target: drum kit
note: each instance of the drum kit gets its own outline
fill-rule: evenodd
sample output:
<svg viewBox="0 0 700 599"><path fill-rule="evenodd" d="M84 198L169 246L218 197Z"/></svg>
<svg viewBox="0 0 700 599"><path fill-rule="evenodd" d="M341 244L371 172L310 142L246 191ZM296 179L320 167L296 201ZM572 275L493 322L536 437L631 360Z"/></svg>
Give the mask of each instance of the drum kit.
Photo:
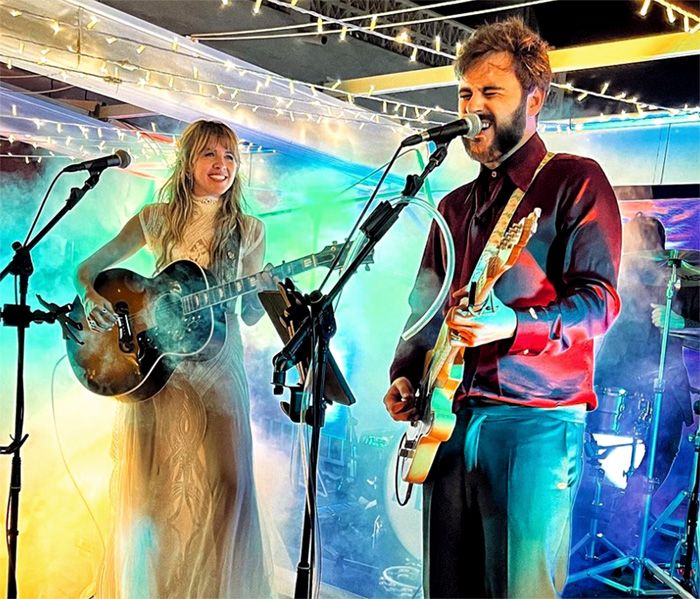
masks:
<svg viewBox="0 0 700 599"><path fill-rule="evenodd" d="M665 309L661 332L661 343L658 371L653 386L653 397L614 387L596 387L599 406L587 419L585 451L586 462L594 477L593 508L587 533L573 546L572 553L585 549L585 560L596 560L598 564L570 576L569 581L573 582L590 577L631 595L668 595L669 588L678 596L689 599L696 597L700 589L700 574L698 566L698 539L696 533L698 514L698 488L700 476L700 431L691 437L694 448L694 462L688 488L681 491L650 527L651 501L655 488L654 467L662 401L665 387L664 372L669 338L679 338L685 347L700 351L700 329L670 330L671 305L675 291L681 287L700 287L700 250L641 250L627 255L646 266L647 285L656 285L662 279L665 287ZM646 484L638 547L629 555L604 535L600 521L604 517L602 495L604 477L609 476L602 464L612 453L624 448L628 452L629 462L623 476L628 481L639 465L642 450L649 454L646 480L651 482ZM655 564L647 555L648 542L658 531L678 539L670 561L662 566ZM670 531L668 525L671 516L687 499L688 505L685 521ZM623 584L619 575L626 567L632 570L632 584ZM656 579L666 589L642 588L652 578ZM604 445L609 438L620 442ZM696 402L696 413L700 413L700 402ZM618 577L606 577L606 572Z"/></svg>

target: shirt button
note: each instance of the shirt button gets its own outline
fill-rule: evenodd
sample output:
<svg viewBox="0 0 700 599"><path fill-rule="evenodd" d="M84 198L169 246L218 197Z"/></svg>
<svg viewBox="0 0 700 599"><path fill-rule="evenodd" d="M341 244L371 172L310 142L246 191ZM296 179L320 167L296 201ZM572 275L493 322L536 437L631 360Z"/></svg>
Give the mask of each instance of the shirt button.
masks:
<svg viewBox="0 0 700 599"><path fill-rule="evenodd" d="M497 177L497 173L496 171L492 171L491 176L492 178L496 178Z"/></svg>
<svg viewBox="0 0 700 599"><path fill-rule="evenodd" d="M523 351L523 355L527 355L529 354L529 350L528 349L524 349Z"/></svg>

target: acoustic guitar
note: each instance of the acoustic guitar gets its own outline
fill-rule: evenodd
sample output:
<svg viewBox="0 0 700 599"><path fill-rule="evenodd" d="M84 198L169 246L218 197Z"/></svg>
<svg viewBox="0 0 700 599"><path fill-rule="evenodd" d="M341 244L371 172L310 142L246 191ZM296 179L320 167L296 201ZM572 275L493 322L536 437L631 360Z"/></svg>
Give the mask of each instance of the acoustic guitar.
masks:
<svg viewBox="0 0 700 599"><path fill-rule="evenodd" d="M401 475L404 481L415 484L423 484L429 472L440 444L450 438L454 429L456 417L452 410L452 401L455 393L463 380L464 370L464 347L450 344L452 334L444 321L435 344L426 357L426 366L416 396L416 405L419 416L402 438L397 458L400 462ZM535 230L541 210L537 208L526 217L512 225L506 230L500 242L493 248L484 249L490 254L484 262L485 266L481 272L473 274L469 290L469 297L462 300L461 315L466 315L492 309L490 295L496 282L517 260Z"/></svg>
<svg viewBox="0 0 700 599"><path fill-rule="evenodd" d="M108 332L93 331L87 324L81 300L76 296L69 318L79 323L79 330L66 338L67 353L70 364L79 381L91 392L129 402L145 400L161 390L181 360L208 360L215 356L224 344L226 333L226 314L223 303L256 291L261 272L220 285L212 273L189 260L173 261L152 279L123 268L107 269L97 276L94 285L97 292L111 302L117 318L115 326ZM332 243L317 253L265 269L274 277L282 279L319 267L331 267L343 244ZM371 253L363 264L373 263ZM336 267L342 267L342 259Z"/></svg>

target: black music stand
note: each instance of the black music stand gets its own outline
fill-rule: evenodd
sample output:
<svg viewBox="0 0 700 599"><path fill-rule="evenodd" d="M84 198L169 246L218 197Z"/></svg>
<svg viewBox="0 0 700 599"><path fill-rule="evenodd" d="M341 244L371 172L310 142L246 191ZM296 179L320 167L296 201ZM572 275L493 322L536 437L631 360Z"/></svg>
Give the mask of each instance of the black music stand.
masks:
<svg viewBox="0 0 700 599"><path fill-rule="evenodd" d="M290 306L287 297L287 293L281 284L282 289L260 291L258 296L265 311L272 322L279 336L284 343L288 343L294 331L289 327L299 323L288 323L288 311ZM325 380L324 398L327 403L335 402L342 405L350 406L357 402L333 355L330 352L327 357ZM300 376L300 383L292 388L292 403L280 402L283 410L294 422L300 422L300 408L301 392L307 372L306 366L300 362L297 366Z"/></svg>

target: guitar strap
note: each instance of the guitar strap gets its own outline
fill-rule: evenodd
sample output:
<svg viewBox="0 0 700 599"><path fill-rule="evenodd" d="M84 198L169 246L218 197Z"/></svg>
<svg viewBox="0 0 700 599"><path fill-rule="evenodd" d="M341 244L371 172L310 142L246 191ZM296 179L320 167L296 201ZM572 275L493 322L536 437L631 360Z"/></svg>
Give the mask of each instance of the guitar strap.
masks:
<svg viewBox="0 0 700 599"><path fill-rule="evenodd" d="M553 152L547 152L535 171L530 181L524 191L516 187L508 201L492 232L488 239L479 259L470 278L468 288L474 282L478 281L488 264L488 262L497 252L498 247L512 219L524 196L541 170L555 155Z"/></svg>
<svg viewBox="0 0 700 599"><path fill-rule="evenodd" d="M218 281L221 283L228 281L233 281L238 278L239 264L240 246L241 240L240 223L238 223L226 241L226 256L227 262L221 270L225 273L225 277L223 281ZM235 303L235 301L228 301L223 304L225 310L230 313L234 311Z"/></svg>
<svg viewBox="0 0 700 599"><path fill-rule="evenodd" d="M513 192L487 241L483 251L472 273L467 289L471 287L473 282L477 282L487 266L490 258L496 254L498 246L511 222L513 216L536 177L548 162L554 157L555 153L547 152L535 171L527 187L523 190L517 187ZM463 390L468 393L471 388L480 358L482 347L466 348L464 354L464 373L462 383Z"/></svg>

